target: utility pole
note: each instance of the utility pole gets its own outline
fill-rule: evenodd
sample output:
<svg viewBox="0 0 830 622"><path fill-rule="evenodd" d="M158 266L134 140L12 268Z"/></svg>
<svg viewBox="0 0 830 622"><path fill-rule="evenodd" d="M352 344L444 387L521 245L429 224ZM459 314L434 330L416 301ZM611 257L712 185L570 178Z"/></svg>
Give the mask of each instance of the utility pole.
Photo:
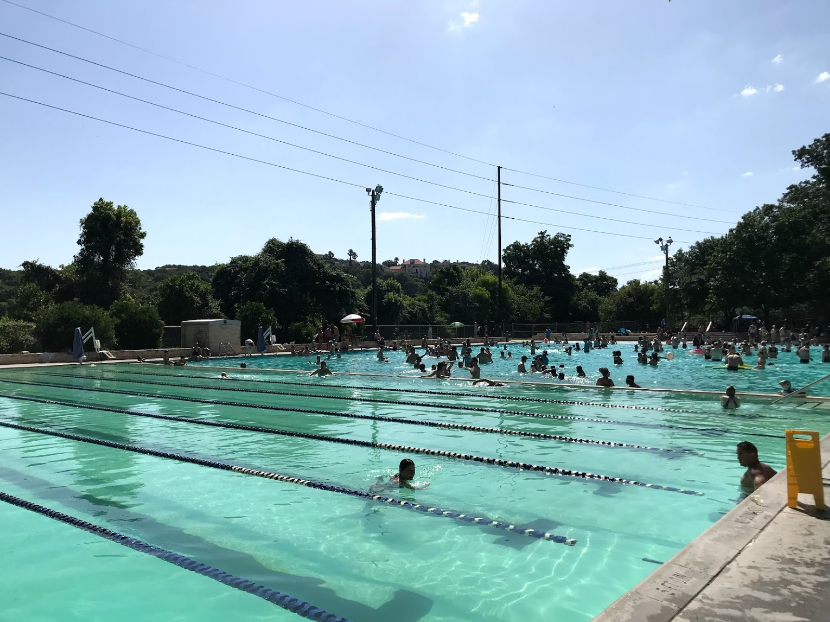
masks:
<svg viewBox="0 0 830 622"><path fill-rule="evenodd" d="M671 237L669 237L664 241L662 237L660 237L654 240L655 244L659 245L660 249L665 255L665 264L663 274L663 278L665 291L664 295L665 299L665 311L666 329L670 325L669 310L669 286L668 282L669 260L669 249L673 241Z"/></svg>
<svg viewBox="0 0 830 622"><path fill-rule="evenodd" d="M366 192L370 197L371 225L372 264L372 313L374 333L378 332L377 311L378 296L376 268L377 265L376 256L376 206L384 189L378 184L375 189L370 188L366 188Z"/></svg>
<svg viewBox="0 0 830 622"><path fill-rule="evenodd" d="M498 211L497 215L498 237L497 241L498 247L498 317L502 338L504 335L503 306L502 300L503 296L502 287L502 252L501 219L501 166L497 166L497 201Z"/></svg>

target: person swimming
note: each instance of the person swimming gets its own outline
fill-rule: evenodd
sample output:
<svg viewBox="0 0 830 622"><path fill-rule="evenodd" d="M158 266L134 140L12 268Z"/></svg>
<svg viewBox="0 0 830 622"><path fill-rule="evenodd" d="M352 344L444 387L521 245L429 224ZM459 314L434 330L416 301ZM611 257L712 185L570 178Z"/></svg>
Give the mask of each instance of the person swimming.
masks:
<svg viewBox="0 0 830 622"><path fill-rule="evenodd" d="M396 484L400 487L415 490L421 490L426 488L431 484L428 482L420 486L416 486L411 483L415 476L416 470L414 462L410 459L403 459L399 464L399 468L397 473L390 477L390 483Z"/></svg>
<svg viewBox="0 0 830 622"><path fill-rule="evenodd" d="M598 370L602 376L596 381L596 386L605 387L614 387L615 385L613 381L610 377L610 372L608 368L603 367Z"/></svg>
<svg viewBox="0 0 830 622"><path fill-rule="evenodd" d="M736 391L734 387L730 385L726 388L725 395L722 396L721 401L721 406L725 409L736 409L740 407L740 399L736 395Z"/></svg>
<svg viewBox="0 0 830 622"><path fill-rule="evenodd" d="M307 375L310 376L316 376L323 377L327 375L334 375L334 374L327 365L326 361L320 361L320 367Z"/></svg>
<svg viewBox="0 0 830 622"><path fill-rule="evenodd" d="M500 382L495 381L488 379L480 379L475 380L471 385L476 386L479 384L485 384L491 387L501 387L505 385Z"/></svg>
<svg viewBox="0 0 830 622"><path fill-rule="evenodd" d="M625 380L628 387L633 388L641 388L640 385L636 384L635 379L633 375L627 375Z"/></svg>
<svg viewBox="0 0 830 622"><path fill-rule="evenodd" d="M577 376L581 378L586 376L586 374L582 366L577 366L576 368Z"/></svg>

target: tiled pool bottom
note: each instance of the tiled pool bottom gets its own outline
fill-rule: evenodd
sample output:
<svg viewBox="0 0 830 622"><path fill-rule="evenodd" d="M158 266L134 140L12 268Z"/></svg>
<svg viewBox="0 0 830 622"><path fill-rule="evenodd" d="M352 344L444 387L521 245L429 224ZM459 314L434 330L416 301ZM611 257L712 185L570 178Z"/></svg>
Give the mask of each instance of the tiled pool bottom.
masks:
<svg viewBox="0 0 830 622"><path fill-rule="evenodd" d="M166 369L154 366L101 365L0 372L0 421L35 428L41 432L0 427L0 490L190 557L352 620L506 620L530 619L589 620L735 505L740 468L734 460L734 443L749 437L776 468L783 464L783 429L792 423L824 430L823 417L786 406L762 413L763 418L730 418L701 400L640 400L643 409L508 400L474 394L467 385L445 387L464 396L397 394L316 382L308 387L249 382L269 376L264 373L229 382L205 377L205 369ZM4 569L5 586L28 619L49 619L47 610L62 607L80 619L154 619L248 619L296 617L262 600L39 516L6 506L0 520L18 533L13 560L30 560ZM357 491L369 491L378 476L387 477L405 456L417 462L419 480L432 482L425 491L385 490L402 501L510 523L576 539L571 546L322 489L205 467L42 433L52 431L254 468ZM699 496L579 477L559 476L427 454L334 442L310 435L470 454L611 476L702 492ZM62 601L37 604L30 592L43 577L70 578ZM280 435L138 416L138 412L274 429L305 436ZM497 428L527 433L522 436L390 422L382 418ZM530 433L677 450L666 452L530 437ZM161 599L151 595L164 581L180 586ZM516 388L512 397L541 398L538 392ZM204 612L185 610L188 602L204 604ZM52 404L15 399L23 397L62 403ZM382 397L387 403L357 401Z"/></svg>

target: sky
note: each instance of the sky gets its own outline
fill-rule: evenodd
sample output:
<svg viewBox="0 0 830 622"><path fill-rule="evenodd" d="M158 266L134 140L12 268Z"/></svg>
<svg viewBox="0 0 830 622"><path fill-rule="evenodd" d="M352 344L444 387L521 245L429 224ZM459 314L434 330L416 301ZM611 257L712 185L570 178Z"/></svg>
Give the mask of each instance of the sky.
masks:
<svg viewBox="0 0 830 622"><path fill-rule="evenodd" d="M383 185L377 221L377 259L497 260L495 165L502 166L502 243L528 242L540 231L570 233L574 246L567 259L573 273L606 269L622 281L659 276L661 253L653 239L672 237L671 253L709 235L726 233L745 212L779 197L786 187L810 175L796 166L791 151L830 131L830 3L825 0L639 0L631 3L602 0L405 0L232 2L215 0L13 0L20 4L131 44L134 48L0 0L0 32L251 111L243 112L0 35L0 91L216 150L201 148L0 95L0 268L13 269L33 258L54 266L70 263L77 250L79 221L99 197L136 209L147 235L139 269L168 264L216 264L240 254L255 254L270 237L301 239L316 252L371 259L369 199L364 188ZM7 58L217 122L211 123L14 63Z"/></svg>

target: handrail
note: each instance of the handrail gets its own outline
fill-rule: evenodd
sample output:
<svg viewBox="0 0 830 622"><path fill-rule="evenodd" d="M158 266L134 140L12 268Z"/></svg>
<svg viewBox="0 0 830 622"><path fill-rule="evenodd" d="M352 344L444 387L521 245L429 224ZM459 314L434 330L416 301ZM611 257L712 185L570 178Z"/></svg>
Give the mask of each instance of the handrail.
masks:
<svg viewBox="0 0 830 622"><path fill-rule="evenodd" d="M786 394L782 397L772 402L773 405L778 403L794 395L796 395L811 387L820 383L830 378L830 374L803 387L802 388Z"/></svg>

